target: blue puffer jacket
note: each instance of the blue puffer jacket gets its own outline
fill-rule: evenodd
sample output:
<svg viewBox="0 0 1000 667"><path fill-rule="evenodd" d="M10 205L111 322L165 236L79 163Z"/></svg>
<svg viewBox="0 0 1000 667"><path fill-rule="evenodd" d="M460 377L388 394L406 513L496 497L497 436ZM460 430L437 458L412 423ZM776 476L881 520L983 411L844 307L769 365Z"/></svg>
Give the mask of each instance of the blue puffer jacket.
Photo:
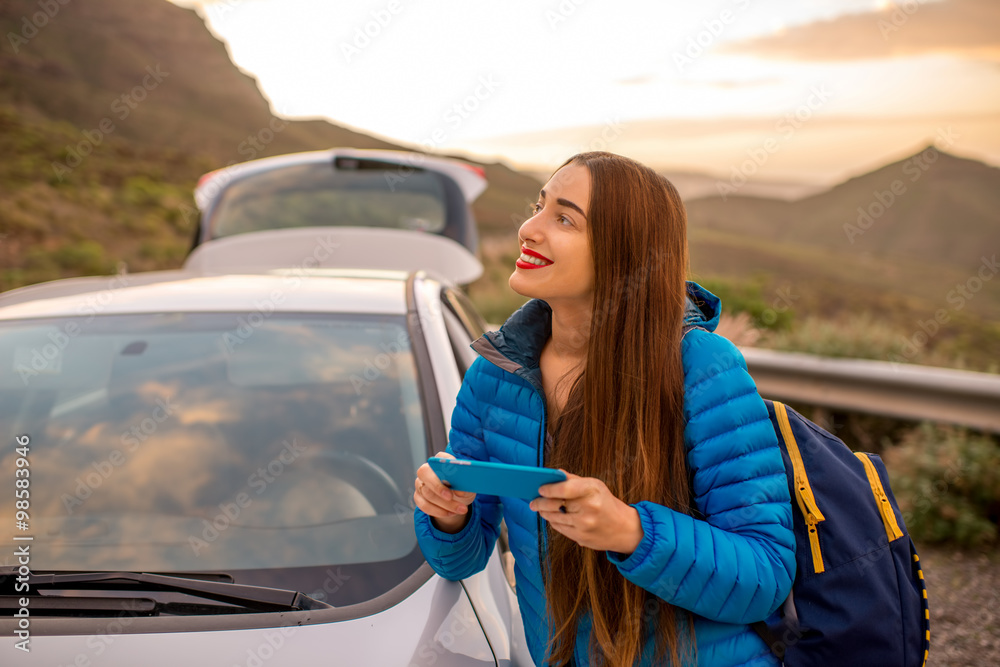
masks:
<svg viewBox="0 0 1000 667"><path fill-rule="evenodd" d="M795 569L791 508L784 468L773 429L740 353L729 341L713 333L720 312L719 299L696 284L688 282L688 305L684 322L706 328L690 330L683 338L682 352L685 381L685 442L695 504L704 519L697 519L651 502L636 503L645 537L629 556L605 552L624 577L676 606L693 612L699 666L777 666L767 646L746 624L767 618L789 594ZM449 451L459 458L543 466L546 410L537 359L551 331L551 311L545 302L533 299L514 314L498 332L488 333L472 346L481 354L466 374L452 417ZM504 518L515 560L516 590L530 651L537 665L544 665L549 634L540 558L547 545L540 517L521 499L480 495L474 500L466 526L456 535L435 529L426 513L415 511L415 528L422 551L433 569L448 580L459 580L484 569ZM576 665L588 665L589 622L586 618L577 630ZM652 640L641 658L642 665L653 664Z"/></svg>

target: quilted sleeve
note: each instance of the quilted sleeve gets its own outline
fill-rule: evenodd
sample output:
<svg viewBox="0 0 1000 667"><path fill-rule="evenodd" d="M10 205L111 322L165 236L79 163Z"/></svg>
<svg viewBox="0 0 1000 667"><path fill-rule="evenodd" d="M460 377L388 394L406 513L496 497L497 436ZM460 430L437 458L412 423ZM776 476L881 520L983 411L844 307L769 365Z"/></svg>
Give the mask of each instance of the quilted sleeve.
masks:
<svg viewBox="0 0 1000 667"><path fill-rule="evenodd" d="M651 502L636 503L645 535L636 550L628 556L608 552L608 557L626 578L672 604L713 620L732 623L750 623L767 618L783 601L790 591L795 572L795 540L785 471L775 435L765 407L739 351L725 338L697 328L684 337L685 401L685 439L695 505L702 518L695 518Z"/></svg>
<svg viewBox="0 0 1000 667"><path fill-rule="evenodd" d="M479 494L469 507L469 518L464 528L454 535L437 529L432 523L430 517L418 508L414 509L414 522L418 543L427 561L438 574L449 580L464 579L484 569L495 545L502 517L502 508L497 497ZM457 397L453 414L447 450L459 459L489 460L486 452L478 402L473 387L479 374L479 364L490 363L480 358L476 360L467 372Z"/></svg>

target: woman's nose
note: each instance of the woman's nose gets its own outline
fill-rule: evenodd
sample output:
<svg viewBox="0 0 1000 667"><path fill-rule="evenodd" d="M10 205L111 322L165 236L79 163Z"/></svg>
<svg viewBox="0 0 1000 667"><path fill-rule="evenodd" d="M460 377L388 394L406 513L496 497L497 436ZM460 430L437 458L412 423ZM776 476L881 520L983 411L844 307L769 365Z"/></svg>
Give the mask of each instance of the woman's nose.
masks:
<svg viewBox="0 0 1000 667"><path fill-rule="evenodd" d="M518 236L521 242L531 241L536 244L540 239L540 227L538 218L541 213L535 213L521 224L518 232Z"/></svg>

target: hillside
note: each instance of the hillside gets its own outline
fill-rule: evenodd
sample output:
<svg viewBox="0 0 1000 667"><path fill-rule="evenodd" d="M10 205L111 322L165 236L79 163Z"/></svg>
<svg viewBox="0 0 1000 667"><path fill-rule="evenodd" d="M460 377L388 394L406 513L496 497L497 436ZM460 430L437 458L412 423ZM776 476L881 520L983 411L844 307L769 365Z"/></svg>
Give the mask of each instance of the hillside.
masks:
<svg viewBox="0 0 1000 667"><path fill-rule="evenodd" d="M258 135L273 122L271 111L253 79L239 72L230 61L224 44L215 39L195 13L162 0L94 0L59 4L59 11L26 43L11 44L6 38L0 62L0 99L22 110L50 119L66 121L83 132L99 130L102 119L109 118L114 123L113 135L142 144L175 148L204 154L223 164L273 154L336 145L349 145L361 148L395 148L392 144L321 121L288 123L260 150L246 143L248 137ZM11 0L0 5L0 27L5 35L26 33L23 17L39 12L36 0Z"/></svg>
<svg viewBox="0 0 1000 667"><path fill-rule="evenodd" d="M768 241L806 245L855 256L868 255L890 261L917 261L975 271L984 252L1000 249L1000 169L969 159L959 158L930 146L915 155L851 179L827 191L792 202L735 195L724 198L717 196L690 201L688 207L691 227L751 235Z"/></svg>
<svg viewBox="0 0 1000 667"><path fill-rule="evenodd" d="M177 267L185 256L197 217L191 193L201 174L237 161L287 152L341 146L399 148L384 141L323 121L286 121L275 117L253 79L239 72L197 15L163 0L94 0L56 4L57 14L38 22L38 0L7 0L0 9L0 135L0 290L60 277ZM974 277L982 254L998 250L999 170L942 153L914 181L913 161L902 161L796 202L748 197L750 186L729 198L688 199L693 277L718 290L728 308L755 313L756 324L801 338L773 343L785 348L884 359L912 339L920 324L944 308L950 321L912 361L995 369L1000 351L1000 292L992 282L958 307L948 298L954 287ZM537 195L540 180L498 164L483 164L490 186L473 207L485 240L486 277L471 287L472 296L493 321L501 321L520 300L506 286L516 251L516 230ZM848 240L844 226L857 223L857 206L867 207L896 181L906 189L860 234ZM814 333L808 327L815 318L838 324L833 333ZM824 336L838 344L832 350L815 342ZM846 335L859 341L852 349L839 344Z"/></svg>
<svg viewBox="0 0 1000 667"><path fill-rule="evenodd" d="M53 16L46 17L33 0L10 0L0 4L0 34L5 35L0 53L0 144L6 157L0 163L0 290L43 279L106 269L124 261L132 271L178 265L188 244L196 214L191 194L198 177L209 170L258 157L338 146L399 149L406 148L323 121L288 121L275 117L253 80L233 66L223 44L213 37L197 14L162 0L95 0L55 5ZM485 164L490 186L473 208L484 229L510 230L510 211L522 209L525 199L536 196L538 182L499 164Z"/></svg>

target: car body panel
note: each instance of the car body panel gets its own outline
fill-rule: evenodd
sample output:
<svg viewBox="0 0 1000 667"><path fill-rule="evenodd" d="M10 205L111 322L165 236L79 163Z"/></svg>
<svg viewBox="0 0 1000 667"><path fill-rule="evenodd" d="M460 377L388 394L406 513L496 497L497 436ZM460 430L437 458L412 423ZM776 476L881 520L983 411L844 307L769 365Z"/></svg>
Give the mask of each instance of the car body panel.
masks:
<svg viewBox="0 0 1000 667"><path fill-rule="evenodd" d="M360 665L492 666L498 664L462 584L433 576L410 596L379 614L344 621L302 623L309 612L285 614L282 622L269 627L207 631L154 631L164 619L127 616L102 620L97 630L86 634L46 634L46 619L32 619L29 653L16 649L12 623L4 618L0 627L9 626L0 643L0 664L78 667L97 665L104 667L175 667L180 664L253 667L266 664L270 667L317 664L353 666Z"/></svg>

